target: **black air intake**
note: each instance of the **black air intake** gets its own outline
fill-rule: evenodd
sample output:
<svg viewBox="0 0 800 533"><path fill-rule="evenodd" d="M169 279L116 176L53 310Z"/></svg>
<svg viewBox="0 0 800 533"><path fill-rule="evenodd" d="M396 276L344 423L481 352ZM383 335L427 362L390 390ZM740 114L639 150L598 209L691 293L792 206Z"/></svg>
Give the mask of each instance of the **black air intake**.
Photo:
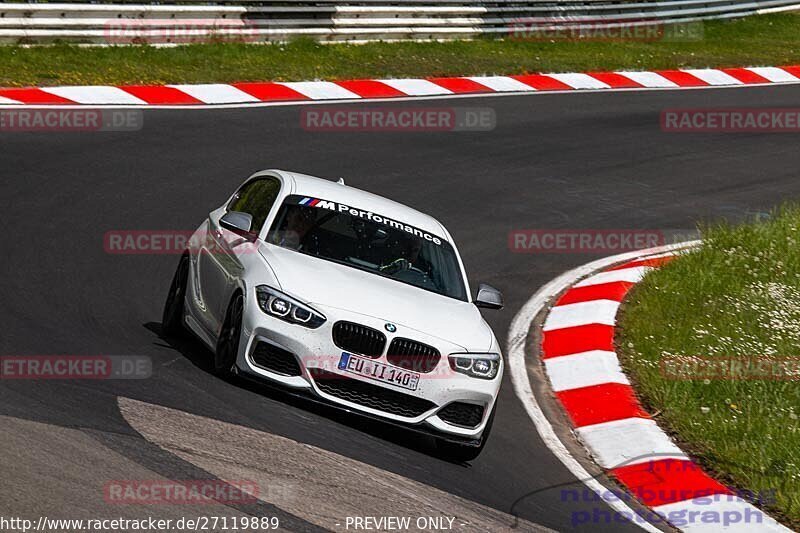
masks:
<svg viewBox="0 0 800 533"><path fill-rule="evenodd" d="M462 402L453 402L445 407L437 413L439 418L450 424L467 428L474 428L478 426L482 420L484 411L484 407L479 405Z"/></svg>
<svg viewBox="0 0 800 533"><path fill-rule="evenodd" d="M355 380L319 369L311 370L311 375L321 391L332 396L360 405L399 416L411 418L416 417L437 406L433 402L386 388L361 381Z"/></svg>
<svg viewBox="0 0 800 533"><path fill-rule="evenodd" d="M251 357L255 365L269 371L288 376L299 376L302 374L300 366L297 360L293 354L276 346L266 342L258 341Z"/></svg>

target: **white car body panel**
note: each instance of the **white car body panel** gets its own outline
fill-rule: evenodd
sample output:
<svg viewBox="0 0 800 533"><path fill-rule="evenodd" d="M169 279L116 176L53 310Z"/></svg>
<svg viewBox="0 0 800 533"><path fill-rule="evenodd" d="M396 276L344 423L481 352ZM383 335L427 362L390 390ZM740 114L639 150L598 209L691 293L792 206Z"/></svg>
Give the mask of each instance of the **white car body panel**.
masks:
<svg viewBox="0 0 800 533"><path fill-rule="evenodd" d="M291 250L272 245L262 244L261 249L281 284L278 288L314 307L321 307L358 310L365 315L383 320L379 329L387 322L419 331L436 332L436 336L442 339L454 339L462 351L487 351L491 348L492 334L488 326L481 323L480 312L473 304L446 297L365 272L317 258L305 256ZM463 330L464 323L476 323L482 326L475 329ZM428 313L427 309L436 309L436 313Z"/></svg>
<svg viewBox="0 0 800 533"><path fill-rule="evenodd" d="M245 182L265 175L281 180L280 193L267 218L255 243L218 226L230 200L210 214L189 243L190 267L184 310L184 323L213 350L229 303L236 290L244 295L244 313L236 367L240 373L308 392L342 407L403 424L423 426L445 435L468 439L480 437L494 407L503 374L502 355L497 376L492 379L482 379L455 372L450 367L447 355L455 353L500 353L499 343L471 299L463 264L449 233L438 221L401 204L339 183L282 171L272 170L256 173ZM265 242L266 236L285 198L294 194L320 198L372 212L414 226L449 243L455 251L467 295L464 301ZM343 352L333 341L332 329L339 320L355 323L381 331L387 338L382 356L374 360L387 364L386 352L394 336L411 339L436 348L442 356L433 372L420 373L418 389L413 391L339 370L336 365ZM402 416L328 394L319 387L309 370L316 366L355 381L360 381L431 402L431 408L416 416ZM261 285L270 286L308 305L325 316L326 320L317 330L287 322L264 312L257 303L255 288ZM256 364L252 356L257 342L266 342L294 354L300 364L301 375L286 375L274 372ZM468 428L448 423L436 415L441 408L454 401L481 405L485 408L481 424ZM388 323L396 325L396 332L387 331Z"/></svg>

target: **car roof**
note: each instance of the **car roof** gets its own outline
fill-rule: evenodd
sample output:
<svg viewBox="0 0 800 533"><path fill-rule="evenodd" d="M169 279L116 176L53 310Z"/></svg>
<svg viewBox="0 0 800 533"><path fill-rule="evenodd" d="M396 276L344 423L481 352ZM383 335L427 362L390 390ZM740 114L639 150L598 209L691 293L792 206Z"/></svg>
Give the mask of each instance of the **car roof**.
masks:
<svg viewBox="0 0 800 533"><path fill-rule="evenodd" d="M283 171L275 171L293 181L292 193L332 201L362 210L366 210L410 225L427 232L451 241L450 235L441 223L432 217L400 203L363 190L329 180L298 173Z"/></svg>

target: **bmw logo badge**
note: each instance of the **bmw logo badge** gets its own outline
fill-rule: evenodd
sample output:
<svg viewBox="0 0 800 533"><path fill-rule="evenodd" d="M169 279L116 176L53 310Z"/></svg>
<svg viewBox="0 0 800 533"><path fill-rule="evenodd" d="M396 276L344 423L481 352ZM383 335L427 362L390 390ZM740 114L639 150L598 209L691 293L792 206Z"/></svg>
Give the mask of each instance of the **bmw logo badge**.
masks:
<svg viewBox="0 0 800 533"><path fill-rule="evenodd" d="M390 323L386 323L385 325L385 329L389 332L392 333L396 332L397 328L394 324Z"/></svg>

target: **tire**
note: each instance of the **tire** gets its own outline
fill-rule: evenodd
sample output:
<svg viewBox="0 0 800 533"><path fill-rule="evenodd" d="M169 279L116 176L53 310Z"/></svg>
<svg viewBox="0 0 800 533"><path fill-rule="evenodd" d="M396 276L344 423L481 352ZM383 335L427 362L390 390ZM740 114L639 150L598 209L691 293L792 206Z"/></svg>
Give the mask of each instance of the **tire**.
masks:
<svg viewBox="0 0 800 533"><path fill-rule="evenodd" d="M214 361L214 372L221 377L228 377L233 375L237 357L242 327L242 321L244 301L243 296L239 291L231 299L216 346Z"/></svg>
<svg viewBox="0 0 800 533"><path fill-rule="evenodd" d="M183 332L184 306L188 279L189 267L189 258L188 254L182 255L170 286L169 292L166 300L162 316L162 330L165 335L170 336L177 336Z"/></svg>
<svg viewBox="0 0 800 533"><path fill-rule="evenodd" d="M471 446L448 441L440 438L436 440L437 450L443 458L458 462L468 462L477 458L483 450L490 435L493 424L496 408L496 406L490 415L489 419L481 436L481 443L477 446Z"/></svg>

